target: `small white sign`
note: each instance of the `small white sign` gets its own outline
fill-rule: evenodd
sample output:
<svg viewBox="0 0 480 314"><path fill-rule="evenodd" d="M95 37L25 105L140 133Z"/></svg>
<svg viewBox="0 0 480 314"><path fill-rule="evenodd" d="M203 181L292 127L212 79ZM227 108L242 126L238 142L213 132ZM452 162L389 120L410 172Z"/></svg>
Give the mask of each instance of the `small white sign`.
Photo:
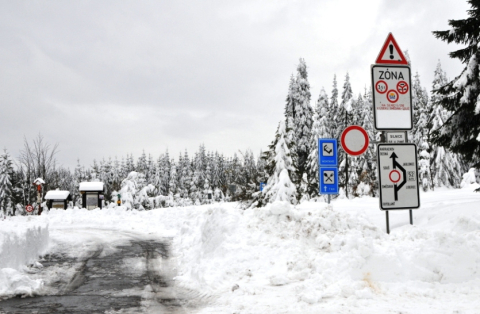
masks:
<svg viewBox="0 0 480 314"><path fill-rule="evenodd" d="M419 188L417 166L417 150L415 144L379 144L377 152L378 156L380 195L380 208L383 210L406 209L420 208Z"/></svg>
<svg viewBox="0 0 480 314"><path fill-rule="evenodd" d="M406 132L386 132L386 139L385 139L387 143L406 143Z"/></svg>

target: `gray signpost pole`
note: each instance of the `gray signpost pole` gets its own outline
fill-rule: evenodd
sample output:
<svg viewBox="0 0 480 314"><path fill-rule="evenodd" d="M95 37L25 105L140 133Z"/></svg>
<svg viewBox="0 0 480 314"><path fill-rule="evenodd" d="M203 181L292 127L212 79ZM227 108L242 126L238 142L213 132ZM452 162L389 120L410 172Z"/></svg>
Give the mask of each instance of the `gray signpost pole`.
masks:
<svg viewBox="0 0 480 314"><path fill-rule="evenodd" d="M386 229L388 235L390 233L389 222L389 211L387 211L389 210L385 211L386 215Z"/></svg>

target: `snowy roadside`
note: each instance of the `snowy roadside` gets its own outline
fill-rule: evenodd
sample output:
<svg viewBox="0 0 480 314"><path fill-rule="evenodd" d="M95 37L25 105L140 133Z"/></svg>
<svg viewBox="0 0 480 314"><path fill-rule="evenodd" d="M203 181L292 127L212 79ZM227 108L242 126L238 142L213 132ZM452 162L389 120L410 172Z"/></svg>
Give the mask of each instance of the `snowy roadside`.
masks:
<svg viewBox="0 0 480 314"><path fill-rule="evenodd" d="M13 217L0 223L3 231L9 230L9 240L0 232L3 246L0 283L0 295L31 294L41 289L41 281L29 279L22 267L46 250L78 255L91 245L103 245L105 250L133 237L152 238L173 237L171 246L172 264L176 266L175 284L179 287L199 292L213 302L200 313L346 313L350 312L361 313L450 313L456 311L475 314L480 306L480 214L478 210L480 194L471 192L478 186L474 184L462 189L441 189L421 195L422 207L414 212L414 226L408 225L408 212L391 213L391 235L385 234L384 215L378 208L378 199L366 197L352 200L338 199L331 204L307 202L295 207L281 203L272 204L264 208L242 210L233 203L228 203L178 208L165 208L140 212L127 210L121 207L89 211L80 209L54 210L39 217ZM4 253L8 241L10 249L9 260L18 255L16 269L6 270ZM21 285L3 284L16 276L22 278ZM36 239L28 246L25 234Z"/></svg>
<svg viewBox="0 0 480 314"><path fill-rule="evenodd" d="M201 313L329 313L385 313L399 311L403 313L449 313L457 311L464 313L477 313L480 306L480 215L478 211L480 195L472 192L476 184L465 189L457 190L440 189L434 192L422 193L422 209L414 212L415 223L412 227L405 221L392 223L392 234L386 235L384 228L384 213L378 209L378 199L366 198L351 200L337 200L330 206L324 203L305 203L295 208L287 204L278 203L259 209L242 211L229 204L207 207L189 212L173 245L177 258L178 269L177 284L192 289L201 289L216 298L215 306L207 308ZM408 212L402 211L396 218L401 214L408 218Z"/></svg>
<svg viewBox="0 0 480 314"><path fill-rule="evenodd" d="M5 220L0 220L0 298L19 294L24 295L32 295L36 291L42 287L42 280L32 280L25 272L26 265L32 264L36 265L39 256L43 254L47 249L49 241L49 230L48 225L44 219L36 217L9 217Z"/></svg>

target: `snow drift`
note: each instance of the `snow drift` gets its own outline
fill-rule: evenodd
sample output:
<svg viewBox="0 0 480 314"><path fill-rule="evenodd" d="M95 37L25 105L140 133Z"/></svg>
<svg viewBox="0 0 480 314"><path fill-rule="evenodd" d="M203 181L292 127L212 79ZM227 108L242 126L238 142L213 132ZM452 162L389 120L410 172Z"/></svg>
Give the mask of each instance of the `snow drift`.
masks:
<svg viewBox="0 0 480 314"><path fill-rule="evenodd" d="M49 242L49 230L45 220L38 217L31 219L31 217L10 217L6 220L0 220L0 297L4 297L14 295L31 295L42 286L41 280L31 280L23 271L26 265L35 263L38 259L47 249Z"/></svg>

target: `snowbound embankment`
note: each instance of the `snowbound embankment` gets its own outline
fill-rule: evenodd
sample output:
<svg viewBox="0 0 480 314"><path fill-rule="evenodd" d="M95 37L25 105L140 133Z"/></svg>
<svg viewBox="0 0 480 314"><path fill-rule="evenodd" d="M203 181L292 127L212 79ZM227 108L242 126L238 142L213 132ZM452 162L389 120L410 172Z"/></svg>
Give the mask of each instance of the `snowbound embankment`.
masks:
<svg viewBox="0 0 480 314"><path fill-rule="evenodd" d="M408 225L408 210L391 213L391 235L385 233L385 214L378 209L378 199L367 198L351 200L336 200L330 205L323 203L305 203L296 207L281 203L275 203L264 208L243 211L227 204L200 208L186 212L180 232L175 238L172 247L176 255L179 273L175 280L181 286L217 296L217 308L206 308L203 313L245 312L250 313L318 313L325 310L335 313L351 312L360 313L385 313L396 310L406 313L450 313L458 310L463 313L477 313L480 306L480 195L471 191L477 186L472 185L468 189L456 190L441 189L434 192L422 193L422 208L414 212L414 226Z"/></svg>
<svg viewBox="0 0 480 314"><path fill-rule="evenodd" d="M9 226L10 230L27 230L25 226L32 221L31 236L42 238L50 236L49 251L79 254L92 245L101 245L106 249L134 237L157 238L171 237L171 264L176 266L175 285L197 291L212 302L199 309L200 313L452 313L478 313L480 301L480 193L472 192L479 184L471 183L460 189L440 189L421 194L421 208L414 211L414 226L408 225L408 211L390 211L391 235L385 234L385 213L379 210L378 198L335 199L330 205L322 202L306 202L296 207L282 203L276 203L263 208L243 210L233 203L217 204L179 208L165 208L142 212L128 211L122 207L88 211L83 209L53 210L38 217L12 217L0 223L0 227ZM23 276L22 271L1 269L0 293L10 294L21 286L35 291L33 284L13 285L11 272ZM2 239L2 257L7 243L16 250L14 256L21 255L20 238L9 236L11 240ZM31 262L38 252L19 259L16 266Z"/></svg>
<svg viewBox="0 0 480 314"><path fill-rule="evenodd" d="M48 225L44 219L37 217L9 217L5 220L0 220L0 298L19 294L24 295L31 295L42 286L41 280L31 280L23 271L26 265L35 263L38 259L47 249L49 241L49 232Z"/></svg>

